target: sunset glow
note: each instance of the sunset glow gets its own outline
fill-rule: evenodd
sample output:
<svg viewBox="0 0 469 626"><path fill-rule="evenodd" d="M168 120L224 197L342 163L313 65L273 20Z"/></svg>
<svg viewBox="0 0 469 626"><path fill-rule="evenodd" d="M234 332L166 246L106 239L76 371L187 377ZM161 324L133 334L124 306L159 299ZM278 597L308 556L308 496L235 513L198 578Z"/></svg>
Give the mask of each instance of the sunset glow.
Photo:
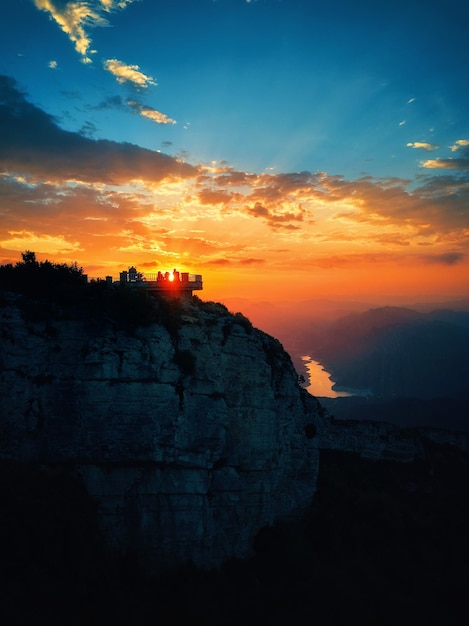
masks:
<svg viewBox="0 0 469 626"><path fill-rule="evenodd" d="M358 4L353 13L345 0L320 9L304 1L177 1L165 8L148 1L33 2L8 5L0 27L2 59L0 70L0 263L17 262L23 250L34 250L39 260L78 262L90 277L114 276L131 265L152 274L167 267L204 275L204 299L296 302L320 298L365 299L389 303L395 298L452 299L469 296L469 144L468 87L463 80L468 58L461 12L422 10L413 2L389 10Z"/></svg>

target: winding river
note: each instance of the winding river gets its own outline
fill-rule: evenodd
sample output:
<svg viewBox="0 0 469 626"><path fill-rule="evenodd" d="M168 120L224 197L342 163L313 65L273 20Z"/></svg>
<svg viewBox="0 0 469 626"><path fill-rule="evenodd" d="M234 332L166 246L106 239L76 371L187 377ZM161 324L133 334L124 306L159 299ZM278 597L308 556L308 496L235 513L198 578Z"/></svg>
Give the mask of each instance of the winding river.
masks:
<svg viewBox="0 0 469 626"><path fill-rule="evenodd" d="M312 395L316 396L333 398L350 396L351 394L346 392L336 391L333 388L334 383L331 379L331 374L325 370L321 364L310 357L311 356L306 355L301 357L301 358L308 373L309 381L309 385L305 387Z"/></svg>

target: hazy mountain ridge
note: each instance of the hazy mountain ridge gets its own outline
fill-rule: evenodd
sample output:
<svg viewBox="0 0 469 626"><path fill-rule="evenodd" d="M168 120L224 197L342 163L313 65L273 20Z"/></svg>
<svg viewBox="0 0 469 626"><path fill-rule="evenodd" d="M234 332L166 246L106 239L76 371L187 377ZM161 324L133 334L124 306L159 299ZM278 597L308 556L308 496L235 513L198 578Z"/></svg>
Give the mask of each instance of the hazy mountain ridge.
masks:
<svg viewBox="0 0 469 626"><path fill-rule="evenodd" d="M188 566L164 577L149 577L131 561L106 554L95 524L95 509L66 467L58 474L41 465L0 463L0 482L3 506L0 510L0 597L4 621L10 626L48 626L52 624L150 626L163 621L220 626L305 624L312 619L323 626L396 626L460 624L467 602L469 547L467 543L469 455L451 447L426 443L424 457L411 462L372 461L339 451L322 451L315 500L300 519L280 522L261 530L253 542L253 556L244 560L229 560L221 567L207 573Z"/></svg>
<svg viewBox="0 0 469 626"><path fill-rule="evenodd" d="M309 333L305 343L310 346L312 357L321 362L327 370L331 372L338 388L369 389L372 395L379 397L406 396L428 398L439 396L460 396L466 393L469 376L469 313L465 311L454 311L442 310L423 314L411 309L396 307L383 307L343 317L320 329Z"/></svg>

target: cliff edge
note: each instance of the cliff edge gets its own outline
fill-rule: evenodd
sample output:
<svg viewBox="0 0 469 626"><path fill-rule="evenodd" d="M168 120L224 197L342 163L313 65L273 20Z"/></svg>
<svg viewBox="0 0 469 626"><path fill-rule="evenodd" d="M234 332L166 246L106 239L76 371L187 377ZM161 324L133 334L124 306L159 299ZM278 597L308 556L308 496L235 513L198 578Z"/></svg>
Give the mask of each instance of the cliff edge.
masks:
<svg viewBox="0 0 469 626"><path fill-rule="evenodd" d="M294 515L311 503L318 473L319 443L327 421L319 402L300 387L290 358L277 340L256 329L240 314L231 315L223 305L192 300L172 303L155 302L155 316L130 328L107 315L77 315L60 307L43 312L39 303L18 294L2 294L0 365L2 373L0 381L0 459L69 468L81 480L97 507L99 526L112 552L137 558L153 570L191 562L200 567L213 567L232 557L247 557L257 531L279 518ZM165 324L157 309L166 306Z"/></svg>

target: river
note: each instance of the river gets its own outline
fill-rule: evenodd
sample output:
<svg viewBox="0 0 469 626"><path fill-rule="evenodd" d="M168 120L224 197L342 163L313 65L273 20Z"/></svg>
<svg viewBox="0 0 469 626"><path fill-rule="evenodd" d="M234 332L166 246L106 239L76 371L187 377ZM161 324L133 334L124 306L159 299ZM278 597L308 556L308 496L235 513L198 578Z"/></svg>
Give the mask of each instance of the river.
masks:
<svg viewBox="0 0 469 626"><path fill-rule="evenodd" d="M347 397L353 394L345 392L337 391L333 389L334 382L331 379L331 374L325 370L319 362L314 360L310 356L306 355L301 357L301 358L308 373L309 380L309 384L306 388L308 392L315 396L332 398L343 397Z"/></svg>

